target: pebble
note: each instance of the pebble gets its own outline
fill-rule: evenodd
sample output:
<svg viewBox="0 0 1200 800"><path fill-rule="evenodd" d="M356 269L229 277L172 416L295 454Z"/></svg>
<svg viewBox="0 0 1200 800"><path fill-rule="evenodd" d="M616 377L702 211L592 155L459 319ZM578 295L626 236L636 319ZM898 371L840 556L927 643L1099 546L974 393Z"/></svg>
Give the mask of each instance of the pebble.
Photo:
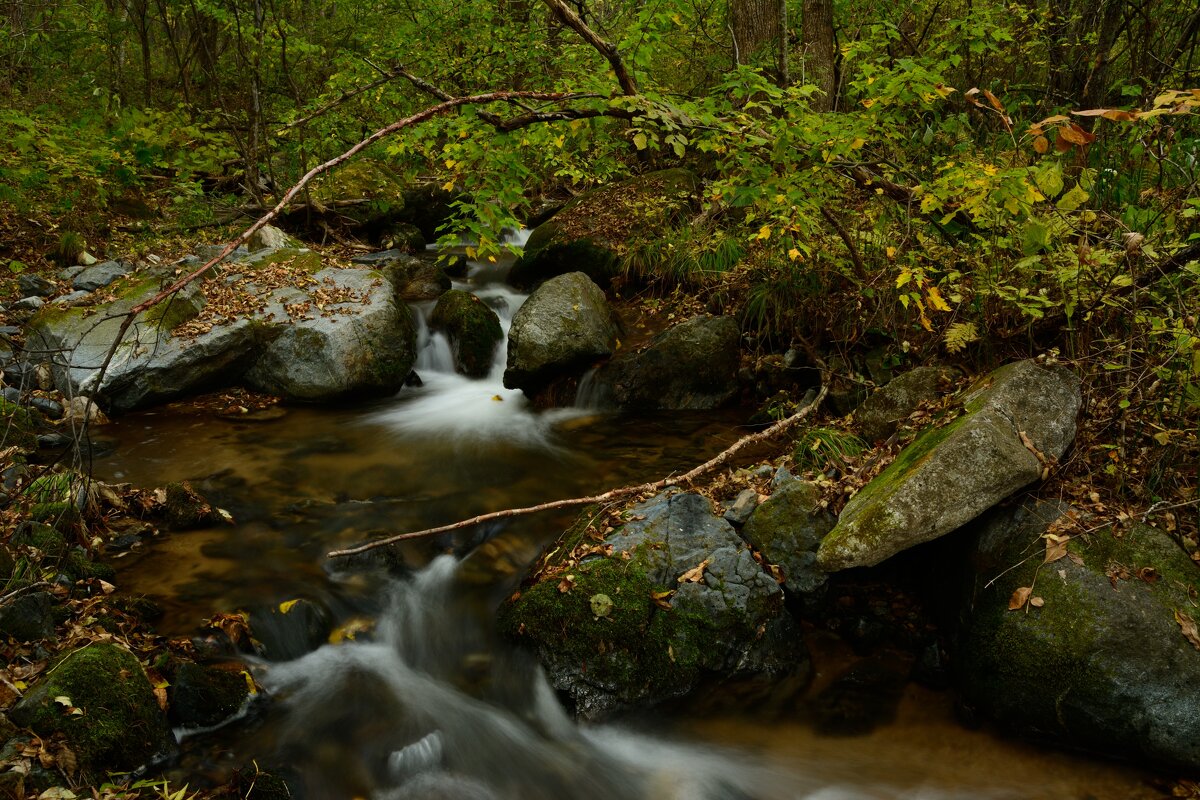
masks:
<svg viewBox="0 0 1200 800"><path fill-rule="evenodd" d="M40 397L35 397L30 401L30 405L38 410L48 417L55 419L62 417L64 410L61 404L51 399Z"/></svg>
<svg viewBox="0 0 1200 800"><path fill-rule="evenodd" d="M11 308L16 311L27 310L38 310L45 304L45 300L41 297L37 296L29 296L21 299L12 304Z"/></svg>

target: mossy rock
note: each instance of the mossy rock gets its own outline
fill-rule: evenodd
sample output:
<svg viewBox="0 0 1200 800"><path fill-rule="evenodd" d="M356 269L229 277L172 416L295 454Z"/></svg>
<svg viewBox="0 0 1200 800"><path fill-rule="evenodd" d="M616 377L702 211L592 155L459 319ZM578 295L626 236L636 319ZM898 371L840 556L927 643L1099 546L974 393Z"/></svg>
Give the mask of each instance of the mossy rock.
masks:
<svg viewBox="0 0 1200 800"><path fill-rule="evenodd" d="M464 291L451 289L440 297L429 321L433 329L446 333L451 343L457 371L469 377L485 378L491 370L497 346L504 338L498 314L475 295Z"/></svg>
<svg viewBox="0 0 1200 800"><path fill-rule="evenodd" d="M240 260L233 268L245 267L252 276L254 271L262 270L270 267L285 266L289 269L310 275L314 275L324 269L325 265L320 254L307 248L292 247L272 248L257 252Z"/></svg>
<svg viewBox="0 0 1200 800"><path fill-rule="evenodd" d="M220 518L206 499L196 492L188 482L169 483L165 488L165 517L168 524L175 530L184 530L201 527L217 522Z"/></svg>
<svg viewBox="0 0 1200 800"><path fill-rule="evenodd" d="M0 448L14 447L31 453L37 449L37 431L41 423L41 415L36 411L0 398Z"/></svg>
<svg viewBox="0 0 1200 800"><path fill-rule="evenodd" d="M403 212L405 203L405 188L399 177L392 168L380 161L363 158L353 161L326 175L313 190L313 197L320 205L331 205L341 201L369 201L365 203L337 206L337 214L343 221L348 220L359 225L369 225L383 220L396 218Z"/></svg>
<svg viewBox="0 0 1200 800"><path fill-rule="evenodd" d="M249 694L249 687L246 677L240 669L223 669L203 666L189 662L180 665L173 676L170 699L170 715L172 722L183 727L206 728L220 724L238 713Z"/></svg>
<svg viewBox="0 0 1200 800"><path fill-rule="evenodd" d="M10 716L15 723L46 737L60 732L78 759L80 768L88 777L97 778L110 771L131 771L157 759L173 750L174 740L149 682L136 657L127 650L114 644L102 643L88 645L69 654L47 672L12 710Z"/></svg>
<svg viewBox="0 0 1200 800"><path fill-rule="evenodd" d="M619 274L624 256L639 244L661 235L687 210L694 207L700 186L700 179L688 169L674 168L649 173L588 191L569 203L551 219L538 226L530 235L522 256L511 270L509 280L514 286L532 288L553 277L568 272L583 272L604 288Z"/></svg>
<svg viewBox="0 0 1200 800"><path fill-rule="evenodd" d="M1044 564L1045 534L1070 510L1064 503L1031 501L1014 508L997 510L975 526L972 568L966 589L955 666L960 691L967 702L1009 730L1071 748L1091 750L1123 758L1140 758L1191 770L1200 769L1200 717L1195 708L1200 683L1200 649L1187 640L1180 620L1200 618L1194 599L1200 591L1200 569L1168 534L1140 523L1118 533L1108 527L1084 536L1071 524L1056 531L1071 536L1065 556ZM1012 595L1025 586L1036 602L1010 611Z"/></svg>
<svg viewBox="0 0 1200 800"><path fill-rule="evenodd" d="M805 672L808 657L783 604L782 591L766 574L731 527L713 513L708 500L698 495L667 492L625 511L627 521L597 543L613 547L611 555L592 552L576 562L563 560L584 548L596 511L586 511L552 548L554 555L529 587L500 611L500 628L511 638L536 650L553 685L571 698L579 715L593 719L618 710L644 707L692 692L704 679L763 681Z"/></svg>

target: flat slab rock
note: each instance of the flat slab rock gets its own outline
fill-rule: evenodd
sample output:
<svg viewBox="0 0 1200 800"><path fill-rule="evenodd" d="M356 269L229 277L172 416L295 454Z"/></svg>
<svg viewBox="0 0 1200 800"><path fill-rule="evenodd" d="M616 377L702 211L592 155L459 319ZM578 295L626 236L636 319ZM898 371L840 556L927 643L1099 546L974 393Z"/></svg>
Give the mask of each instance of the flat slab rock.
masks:
<svg viewBox="0 0 1200 800"><path fill-rule="evenodd" d="M1041 478L1045 464L1026 444L1026 440L1046 458L1059 459L1073 440L1082 399L1079 378L1065 367L1043 366L1029 360L1009 364L988 375L965 393L963 400L965 414L946 426L928 428L903 450L889 467L855 495L843 511L834 529L824 538L817 552L817 566L827 571L875 565L897 553L953 531L1023 487Z"/></svg>

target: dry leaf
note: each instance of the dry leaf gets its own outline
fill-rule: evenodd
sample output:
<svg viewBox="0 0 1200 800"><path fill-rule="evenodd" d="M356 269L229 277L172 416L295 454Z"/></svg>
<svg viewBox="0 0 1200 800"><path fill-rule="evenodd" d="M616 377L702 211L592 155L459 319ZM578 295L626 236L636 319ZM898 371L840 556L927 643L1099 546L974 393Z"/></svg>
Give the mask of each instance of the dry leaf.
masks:
<svg viewBox="0 0 1200 800"><path fill-rule="evenodd" d="M558 591L561 593L566 593L573 587L576 579L573 574L569 574L562 579L558 585Z"/></svg>
<svg viewBox="0 0 1200 800"><path fill-rule="evenodd" d="M669 601L675 590L666 590L664 591L651 593L651 598L654 603L661 608L670 610L671 606Z"/></svg>
<svg viewBox="0 0 1200 800"><path fill-rule="evenodd" d="M711 561L706 559L695 567L682 574L678 579L678 583L695 583L702 580L704 570Z"/></svg>
<svg viewBox="0 0 1200 800"><path fill-rule="evenodd" d="M1068 544L1070 537L1048 533L1044 534L1045 544L1045 550L1044 563L1051 563L1060 559L1068 555Z"/></svg>
<svg viewBox="0 0 1200 800"><path fill-rule="evenodd" d="M1197 624L1189 615L1176 609L1174 616L1176 621L1179 625L1184 636L1197 650L1200 650L1200 629L1197 628Z"/></svg>
<svg viewBox="0 0 1200 800"><path fill-rule="evenodd" d="M1008 610L1018 610L1024 607L1029 600L1033 591L1032 587L1020 587L1013 592L1009 602Z"/></svg>
<svg viewBox="0 0 1200 800"><path fill-rule="evenodd" d="M1044 599L1039 596L1034 596L1030 598L1029 603L1032 607L1039 608L1043 607L1045 603Z"/></svg>

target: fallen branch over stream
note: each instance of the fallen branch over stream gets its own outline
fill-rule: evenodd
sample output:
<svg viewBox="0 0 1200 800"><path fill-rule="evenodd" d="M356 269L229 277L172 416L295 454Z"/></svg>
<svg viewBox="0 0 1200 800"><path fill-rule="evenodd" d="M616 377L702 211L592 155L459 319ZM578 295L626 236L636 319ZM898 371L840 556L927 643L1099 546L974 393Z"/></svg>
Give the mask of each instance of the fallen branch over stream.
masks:
<svg viewBox="0 0 1200 800"><path fill-rule="evenodd" d="M610 502L646 493L654 492L688 483L727 464L734 456L749 447L766 441L795 427L817 409L827 394L827 381L823 381L821 388L814 400L794 414L760 432L742 438L716 456L684 474L651 482L617 488L595 495L557 500L527 507L506 509L487 513L446 525L395 535L354 547L329 552L326 557L333 558L351 556L407 540L426 537L488 522L541 512Z"/></svg>

